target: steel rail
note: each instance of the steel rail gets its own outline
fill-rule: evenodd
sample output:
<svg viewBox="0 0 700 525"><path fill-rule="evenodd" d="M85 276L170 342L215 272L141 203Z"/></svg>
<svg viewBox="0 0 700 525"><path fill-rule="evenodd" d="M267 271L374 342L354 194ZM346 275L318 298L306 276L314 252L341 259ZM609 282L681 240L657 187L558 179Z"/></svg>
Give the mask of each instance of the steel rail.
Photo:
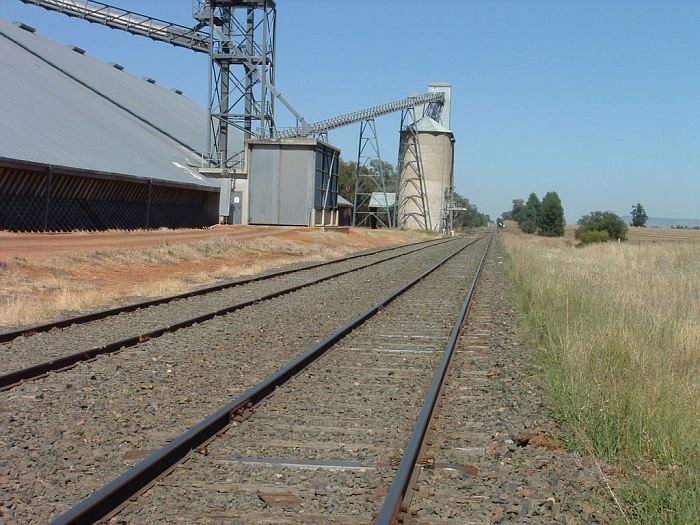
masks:
<svg viewBox="0 0 700 525"><path fill-rule="evenodd" d="M63 328L68 326L90 322L108 317L170 302L206 294L269 279L302 271L326 266L355 259L374 255L385 252L413 246L417 246L430 243L439 244L444 241L432 240L423 241L358 253L347 256L308 265L298 268L284 269L245 279L237 279L214 285L200 288L187 292L160 298L92 312L43 324L27 326L17 330L0 333L0 343L4 343L23 336L28 336L58 328Z"/></svg>
<svg viewBox="0 0 700 525"><path fill-rule="evenodd" d="M269 300L360 270L399 258L431 247L453 241L452 239L435 242L427 246L420 246L412 250L387 257L380 260L368 263L276 291L256 298L202 314L171 325L164 326L104 345L92 348L47 361L5 374L0 376L0 391L11 389L25 381L38 379L50 372L65 370L74 366L81 362L89 360L105 354L113 353L139 344L167 333L173 332L211 319L223 315Z"/></svg>
<svg viewBox="0 0 700 525"><path fill-rule="evenodd" d="M486 236L483 234L469 242L441 260L416 278L394 291L379 302L351 320L298 357L290 361L282 368L248 390L240 396L220 408L208 417L178 436L159 450L52 521L52 525L67 525L90 524L111 515L122 507L127 501L140 493L158 478L166 473L191 452L209 441L226 428L235 418L242 419L255 410L255 405L261 402L278 388L318 359L344 337L393 301L457 255Z"/></svg>
<svg viewBox="0 0 700 525"><path fill-rule="evenodd" d="M402 457L399 467L385 499L375 525L393 525L398 522L399 513L409 510L403 506L409 489L414 470L419 459L426 435L453 355L462 326L466 318L487 253L493 241L492 233L488 244L482 256L469 288L458 318L455 324L420 412L410 439Z"/></svg>

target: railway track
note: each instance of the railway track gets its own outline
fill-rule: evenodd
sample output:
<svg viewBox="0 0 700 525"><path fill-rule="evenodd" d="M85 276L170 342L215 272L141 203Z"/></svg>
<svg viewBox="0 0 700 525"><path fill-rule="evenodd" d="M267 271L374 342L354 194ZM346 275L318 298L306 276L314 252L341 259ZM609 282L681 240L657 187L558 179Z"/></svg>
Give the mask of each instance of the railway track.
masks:
<svg viewBox="0 0 700 525"><path fill-rule="evenodd" d="M81 362L138 345L143 342L222 315L360 270L392 261L397 258L447 242L440 240L382 249L324 262L281 270L246 279L233 281L165 298L120 307L6 333L0 335L0 351L4 357L0 364L0 390L11 388L25 381L41 378L48 373L67 369Z"/></svg>
<svg viewBox="0 0 700 525"><path fill-rule="evenodd" d="M86 323L117 315L193 297L204 295L214 292L295 273L301 271L325 267L339 263L402 249L445 242L441 240L428 240L409 244L371 250L366 250L346 256L316 263L303 263L293 264L281 269L262 273L253 277L235 279L213 285L201 287L187 292L140 302L132 303L57 320L46 323L31 325L8 331L0 331L0 343L5 343L20 337L26 337L60 328Z"/></svg>
<svg viewBox="0 0 700 525"><path fill-rule="evenodd" d="M474 298L479 307L469 311L462 330L455 342L453 353L431 411L423 409L424 421L416 425L395 480L376 523L382 525L396 522L413 525L465 525L508 523L543 525L580 523L593 524L616 523L621 520L608 497L609 489L594 462L574 454L567 454L553 436L559 436L557 425L547 417L539 370L532 365L529 351L522 347L515 328L517 324L510 297L504 289L502 270L502 247L490 250Z"/></svg>
<svg viewBox="0 0 700 525"><path fill-rule="evenodd" d="M419 450L477 280L491 237L482 236L443 255L440 261L401 286L270 376L198 423L55 520L54 524L91 523L110 515L113 523L222 523L372 523L380 512L389 485L395 480L389 493L380 518L393 520L403 504L390 502L408 468L408 479L418 456L412 451ZM415 456L410 466L406 457Z"/></svg>
<svg viewBox="0 0 700 525"><path fill-rule="evenodd" d="M428 247L406 256L337 277L197 324L185 329L143 342L131 351L117 353L77 364L74 368L0 392L0 468L6 475L0 478L0 510L6 509L22 523L44 523L112 479L114 473L127 469L223 404L244 392L319 341L320 335L334 332L345 320L358 316L393 290L418 276L441 259L463 246L470 239L462 238Z"/></svg>

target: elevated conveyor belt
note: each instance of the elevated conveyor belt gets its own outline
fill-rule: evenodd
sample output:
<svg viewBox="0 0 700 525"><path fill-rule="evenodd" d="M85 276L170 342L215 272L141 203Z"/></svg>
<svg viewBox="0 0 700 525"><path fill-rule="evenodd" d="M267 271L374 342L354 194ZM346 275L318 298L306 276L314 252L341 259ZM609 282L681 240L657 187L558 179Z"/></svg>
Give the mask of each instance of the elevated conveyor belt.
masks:
<svg viewBox="0 0 700 525"><path fill-rule="evenodd" d="M409 97L399 100L331 118L313 123L307 127L301 126L280 131L275 134L275 138L289 138L320 134L328 131L334 129L375 118L395 112L426 104L443 104L445 99L443 92L431 92L423 94Z"/></svg>
<svg viewBox="0 0 700 525"><path fill-rule="evenodd" d="M100 2L80 0L20 0L25 3L41 7L67 15L128 32L135 35L143 36L180 47L203 53L209 53L210 38L209 34L196 28L191 28L126 10Z"/></svg>

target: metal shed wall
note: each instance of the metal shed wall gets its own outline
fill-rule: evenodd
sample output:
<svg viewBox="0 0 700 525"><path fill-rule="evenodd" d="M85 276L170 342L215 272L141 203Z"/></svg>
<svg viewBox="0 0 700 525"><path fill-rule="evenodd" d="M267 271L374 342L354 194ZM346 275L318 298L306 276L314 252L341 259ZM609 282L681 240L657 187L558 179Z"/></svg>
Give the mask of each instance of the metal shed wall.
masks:
<svg viewBox="0 0 700 525"><path fill-rule="evenodd" d="M144 180L45 165L0 159L0 229L14 231L65 231L84 230L204 227L215 223L217 219L218 192L191 185L169 185L160 181Z"/></svg>
<svg viewBox="0 0 700 525"><path fill-rule="evenodd" d="M310 145L300 149L293 149L271 144L255 144L250 148L249 163L249 224L308 225L312 191L314 151Z"/></svg>

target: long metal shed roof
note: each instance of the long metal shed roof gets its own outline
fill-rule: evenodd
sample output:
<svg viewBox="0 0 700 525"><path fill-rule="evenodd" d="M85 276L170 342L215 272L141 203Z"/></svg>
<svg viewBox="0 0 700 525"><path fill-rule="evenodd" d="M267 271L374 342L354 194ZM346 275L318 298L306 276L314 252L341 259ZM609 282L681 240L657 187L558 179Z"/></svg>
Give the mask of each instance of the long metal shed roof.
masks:
<svg viewBox="0 0 700 525"><path fill-rule="evenodd" d="M218 187L217 182L198 174L196 159L201 154L205 137L206 111L188 98L75 51L70 47L53 42L0 19L0 157L125 175L134 177ZM242 147L241 135L232 138Z"/></svg>

